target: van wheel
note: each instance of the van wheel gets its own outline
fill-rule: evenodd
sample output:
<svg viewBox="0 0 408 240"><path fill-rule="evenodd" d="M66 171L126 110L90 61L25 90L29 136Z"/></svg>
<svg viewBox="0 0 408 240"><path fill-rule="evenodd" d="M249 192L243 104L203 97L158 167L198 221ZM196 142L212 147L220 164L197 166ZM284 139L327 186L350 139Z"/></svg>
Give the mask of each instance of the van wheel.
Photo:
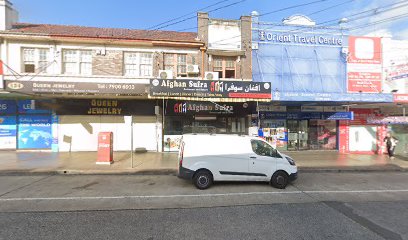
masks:
<svg viewBox="0 0 408 240"><path fill-rule="evenodd" d="M278 171L274 173L271 179L270 184L274 187L280 189L285 189L288 183L288 178L289 178L287 173L283 171Z"/></svg>
<svg viewBox="0 0 408 240"><path fill-rule="evenodd" d="M193 180L193 182L196 187L201 190L207 189L208 188L212 185L213 181L213 179L212 175L209 171L205 170L200 170L194 175Z"/></svg>

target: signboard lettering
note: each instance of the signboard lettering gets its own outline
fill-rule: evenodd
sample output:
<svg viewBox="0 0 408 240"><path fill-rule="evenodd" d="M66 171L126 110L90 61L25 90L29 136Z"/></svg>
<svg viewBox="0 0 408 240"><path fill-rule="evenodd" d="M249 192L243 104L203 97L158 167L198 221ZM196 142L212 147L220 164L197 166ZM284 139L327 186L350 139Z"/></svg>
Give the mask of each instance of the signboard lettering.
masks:
<svg viewBox="0 0 408 240"><path fill-rule="evenodd" d="M267 99L271 99L271 88L270 83L259 83L239 81L213 81L191 80L177 80L155 79L151 79L150 84L150 97L166 97L170 98L175 97L193 97L216 98L244 98Z"/></svg>

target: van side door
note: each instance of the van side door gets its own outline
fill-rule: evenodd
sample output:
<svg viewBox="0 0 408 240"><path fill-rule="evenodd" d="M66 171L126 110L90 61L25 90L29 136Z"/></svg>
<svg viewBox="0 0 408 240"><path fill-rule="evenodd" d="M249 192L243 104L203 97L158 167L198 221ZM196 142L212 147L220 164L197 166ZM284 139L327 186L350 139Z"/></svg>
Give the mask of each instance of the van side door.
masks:
<svg viewBox="0 0 408 240"><path fill-rule="evenodd" d="M276 170L277 163L276 158L281 157L273 147L267 143L262 140L252 139L251 144L253 152L249 155L249 179L256 181L269 181L272 175Z"/></svg>

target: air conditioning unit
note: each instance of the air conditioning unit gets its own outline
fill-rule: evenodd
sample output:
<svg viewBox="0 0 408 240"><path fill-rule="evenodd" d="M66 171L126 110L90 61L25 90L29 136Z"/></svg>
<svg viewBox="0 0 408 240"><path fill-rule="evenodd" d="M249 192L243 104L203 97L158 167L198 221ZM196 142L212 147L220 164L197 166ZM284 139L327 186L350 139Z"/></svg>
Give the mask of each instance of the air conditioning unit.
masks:
<svg viewBox="0 0 408 240"><path fill-rule="evenodd" d="M187 73L199 73L199 69L198 65L187 65Z"/></svg>
<svg viewBox="0 0 408 240"><path fill-rule="evenodd" d="M157 76L161 79L173 79L173 71L171 70L159 70L159 76Z"/></svg>
<svg viewBox="0 0 408 240"><path fill-rule="evenodd" d="M205 79L208 80L219 80L219 73L217 72L205 72Z"/></svg>

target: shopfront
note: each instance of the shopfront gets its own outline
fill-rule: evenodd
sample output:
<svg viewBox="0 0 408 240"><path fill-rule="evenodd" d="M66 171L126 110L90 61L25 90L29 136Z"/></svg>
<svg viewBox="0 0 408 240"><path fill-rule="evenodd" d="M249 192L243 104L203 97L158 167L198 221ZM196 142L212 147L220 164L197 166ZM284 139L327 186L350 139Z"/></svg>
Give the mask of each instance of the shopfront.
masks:
<svg viewBox="0 0 408 240"><path fill-rule="evenodd" d="M155 113L156 100L133 100L99 99L71 99L68 101L61 99L56 101L52 107L55 111L59 118L58 131L58 141L59 151L97 151L97 137L99 132L113 132L113 147L114 151L130 151L132 140L134 148L144 148L149 151L161 151L161 121Z"/></svg>
<svg viewBox="0 0 408 240"><path fill-rule="evenodd" d="M216 81L185 79L165 80L167 79L151 79L149 97L164 100L164 151L178 151L179 142L182 134L189 133L240 134L249 134L249 128L253 125L257 126L257 117L252 115L256 112L256 101L270 101L271 97L270 83L255 83L247 81L224 81L220 80Z"/></svg>
<svg viewBox="0 0 408 240"><path fill-rule="evenodd" d="M51 102L46 100L0 100L1 111L0 114L0 150L51 150L53 143L53 130L52 126L55 124L54 117L51 110L41 107L42 103Z"/></svg>
<svg viewBox="0 0 408 240"><path fill-rule="evenodd" d="M246 102L240 103L226 103L187 101L166 100L165 103L164 132L164 151L178 151L179 142L182 134L191 133L227 134L234 134L247 135L249 126L251 125L251 114L254 110L255 104Z"/></svg>
<svg viewBox="0 0 408 240"><path fill-rule="evenodd" d="M338 122L342 119L353 119L353 112L347 112L345 107L341 106L276 106L258 105L260 120L261 135L274 146L281 150L297 151L302 150L338 150Z"/></svg>

